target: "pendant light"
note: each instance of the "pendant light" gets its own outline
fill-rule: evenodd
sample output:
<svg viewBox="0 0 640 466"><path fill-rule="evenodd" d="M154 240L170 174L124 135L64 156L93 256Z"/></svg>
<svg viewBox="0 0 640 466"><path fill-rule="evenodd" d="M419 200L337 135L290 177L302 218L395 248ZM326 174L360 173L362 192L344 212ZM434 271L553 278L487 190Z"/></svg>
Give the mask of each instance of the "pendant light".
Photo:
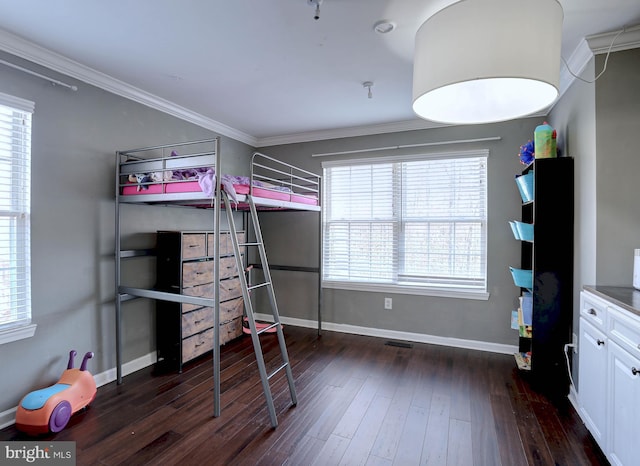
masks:
<svg viewBox="0 0 640 466"><path fill-rule="evenodd" d="M422 118L442 123L471 124L503 121L527 115L548 107L557 97L559 93L561 39L563 11L558 0L462 0L448 6L428 18L417 32L415 41L413 85L413 111Z"/></svg>

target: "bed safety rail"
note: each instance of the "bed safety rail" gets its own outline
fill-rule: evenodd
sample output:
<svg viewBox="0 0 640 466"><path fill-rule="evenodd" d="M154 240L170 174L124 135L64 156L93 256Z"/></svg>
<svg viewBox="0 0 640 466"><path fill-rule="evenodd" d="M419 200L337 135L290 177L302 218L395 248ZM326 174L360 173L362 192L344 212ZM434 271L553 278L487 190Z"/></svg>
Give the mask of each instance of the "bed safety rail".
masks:
<svg viewBox="0 0 640 466"><path fill-rule="evenodd" d="M299 195L317 199L318 205L320 207L321 200L320 196L321 182L321 175L308 171L266 155L259 152L255 152L252 157L250 178L251 193L253 196L253 189L257 187L267 190L276 191L287 191Z"/></svg>

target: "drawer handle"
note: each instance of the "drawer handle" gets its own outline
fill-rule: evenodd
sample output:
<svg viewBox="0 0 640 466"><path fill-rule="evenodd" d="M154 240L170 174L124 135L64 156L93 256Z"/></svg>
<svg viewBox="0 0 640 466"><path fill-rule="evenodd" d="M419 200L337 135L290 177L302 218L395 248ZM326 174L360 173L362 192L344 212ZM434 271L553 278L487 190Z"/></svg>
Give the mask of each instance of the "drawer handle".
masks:
<svg viewBox="0 0 640 466"><path fill-rule="evenodd" d="M195 248L200 246L196 244L195 244L191 244L187 246L190 248Z"/></svg>
<svg viewBox="0 0 640 466"><path fill-rule="evenodd" d="M632 367L631 371L633 375L636 375L640 373L640 370L639 370L634 367Z"/></svg>
<svg viewBox="0 0 640 466"><path fill-rule="evenodd" d="M205 342L203 341L201 342L200 342L196 344L195 345L196 348L205 344Z"/></svg>
<svg viewBox="0 0 640 466"><path fill-rule="evenodd" d="M597 341L597 345L600 346L605 344L605 341L598 339Z"/></svg>
<svg viewBox="0 0 640 466"><path fill-rule="evenodd" d="M595 316L597 316L597 312L594 310L596 309L590 308L588 311L589 314Z"/></svg>
<svg viewBox="0 0 640 466"><path fill-rule="evenodd" d="M195 320L194 323L196 325L197 325L202 322L203 322L203 319L199 320Z"/></svg>

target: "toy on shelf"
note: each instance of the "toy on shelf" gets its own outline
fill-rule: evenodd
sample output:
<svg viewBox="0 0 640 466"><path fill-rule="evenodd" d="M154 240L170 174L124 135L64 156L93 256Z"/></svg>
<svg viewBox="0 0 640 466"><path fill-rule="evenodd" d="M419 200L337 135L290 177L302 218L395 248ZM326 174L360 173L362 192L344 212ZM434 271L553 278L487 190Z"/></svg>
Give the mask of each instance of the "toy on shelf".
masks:
<svg viewBox="0 0 640 466"><path fill-rule="evenodd" d="M519 154L520 163L524 165L528 165L535 160L535 145L533 141L529 140L528 142L520 146L520 150L518 156Z"/></svg>
<svg viewBox="0 0 640 466"><path fill-rule="evenodd" d="M57 383L48 387L28 393L21 401L16 411L16 429L31 435L45 434L50 432L57 433L64 429L72 415L90 404L96 396L97 390L96 384L92 375L86 368L88 360L94 356L93 352L86 353L79 369L74 368L74 360L77 353L75 350L70 350L68 365Z"/></svg>

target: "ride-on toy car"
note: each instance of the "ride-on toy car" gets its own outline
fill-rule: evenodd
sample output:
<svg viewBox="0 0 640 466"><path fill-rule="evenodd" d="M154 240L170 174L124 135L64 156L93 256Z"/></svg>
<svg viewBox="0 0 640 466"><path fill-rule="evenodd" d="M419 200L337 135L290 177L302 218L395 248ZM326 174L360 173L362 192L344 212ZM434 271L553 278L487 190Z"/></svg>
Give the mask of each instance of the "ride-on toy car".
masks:
<svg viewBox="0 0 640 466"><path fill-rule="evenodd" d="M94 356L93 352L86 353L79 369L74 368L74 361L77 351L71 350L69 356L69 360L67 368L63 373L57 383L46 388L31 392L24 396L17 409L16 416L16 429L31 435L45 434L50 432L57 433L64 429L73 414L89 405L96 396L97 390L95 380L86 368L88 360Z"/></svg>

